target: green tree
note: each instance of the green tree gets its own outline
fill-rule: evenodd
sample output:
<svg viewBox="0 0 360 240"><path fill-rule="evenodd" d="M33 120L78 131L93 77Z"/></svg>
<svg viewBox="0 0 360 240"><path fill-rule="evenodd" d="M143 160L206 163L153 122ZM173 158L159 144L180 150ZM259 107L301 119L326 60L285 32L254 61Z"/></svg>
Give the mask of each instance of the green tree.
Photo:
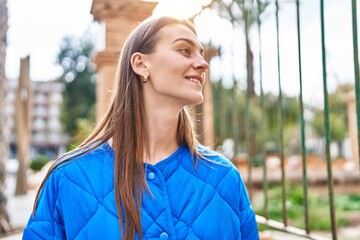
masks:
<svg viewBox="0 0 360 240"><path fill-rule="evenodd" d="M235 138L236 136L241 146L246 144L246 131L245 127L246 117L246 92L238 88L236 85L231 89L227 89L222 86L220 82L213 82L214 112L215 113L214 120L216 137L216 141L219 145L227 138ZM256 139L265 139L272 142L277 142L279 125L278 116L278 105L277 96L271 93L266 93L264 96L264 101L265 119L261 118L260 98L256 99L251 106L249 113L252 120L250 126L250 131L256 135ZM294 97L283 95L283 103L285 138L287 143L290 142L289 139L294 137L292 132L297 131L299 123L299 105L297 97ZM262 121L266 121L265 125L267 126L266 136L264 136L264 132L260 131ZM238 131L236 135L233 132L234 128L234 124L237 124L237 129ZM299 143L300 139L300 133L295 136ZM233 116L234 114L233 108L237 108L236 116ZM232 120L235 117L236 123Z"/></svg>
<svg viewBox="0 0 360 240"><path fill-rule="evenodd" d="M266 125L268 129L269 139L276 140L278 136L278 129L279 125L278 114L278 97L270 93L266 93L264 96L264 105L266 116ZM285 125L285 129L288 129L299 124L299 107L298 98L294 97L283 95L283 100L282 104L284 116L283 115Z"/></svg>
<svg viewBox="0 0 360 240"><path fill-rule="evenodd" d="M245 133L247 140L247 152L249 161L253 160L257 154L258 150L256 135L256 133L252 131L253 127L254 119L251 118L254 107L254 102L256 97L254 77L254 57L250 41L250 32L260 21L260 16L271 2L267 0L263 1L257 0L235 0L231 1L219 0L213 0L206 8L214 9L218 12L219 16L229 21L233 26L233 30L240 28L244 34L246 42L245 41L246 51L246 73L247 91L246 93L247 97L246 102L250 106L246 107L245 116L250 116L245 122L243 127L247 128L250 131ZM237 126L233 125L234 137L236 131L241 132ZM236 150L238 147L238 138L234 139ZM241 112L234 108L233 107L234 115L239 115L235 112ZM235 118L231 121L234 122Z"/></svg>
<svg viewBox="0 0 360 240"><path fill-rule="evenodd" d="M240 27L244 34L246 41L246 51L247 73L247 90L250 97L253 98L256 96L255 90L254 75L254 68L253 63L254 59L253 52L251 46L250 31L257 25L258 21L258 16L263 14L266 8L270 5L271 1L267 0L263 1L255 0L236 0L230 1L218 0L214 0L206 7L213 9L217 11L221 17L230 21L235 28Z"/></svg>
<svg viewBox="0 0 360 240"><path fill-rule="evenodd" d="M60 51L57 57L57 63L63 68L63 73L59 80L64 83L65 87L63 98L63 102L61 114L61 119L67 134L73 138L78 132L79 125L77 124L79 119L86 119L93 120L94 118L92 109L94 108L95 100L95 71L91 61L91 57L94 49L94 45L88 38L78 39L71 37L65 37L62 42ZM79 141L74 142L74 138L70 144L75 144Z"/></svg>
<svg viewBox="0 0 360 240"><path fill-rule="evenodd" d="M73 138L73 143L72 141L73 146L70 147L74 147L77 146L82 143L85 138L89 135L94 128L95 120L95 106L92 106L94 107L90 110L89 117L87 118L80 118L76 120L76 132Z"/></svg>
<svg viewBox="0 0 360 240"><path fill-rule="evenodd" d="M346 103L342 99L344 94L350 91L354 87L350 84L343 84L338 86L336 90L333 93L329 94L329 110L330 134L331 140L337 143L339 150L339 157L343 156L343 149L342 142L347 135L348 123L347 117L347 113L346 109L347 109ZM324 109L317 107L313 109L314 116L312 120L311 124L316 133L320 137L324 137L325 133L324 120Z"/></svg>

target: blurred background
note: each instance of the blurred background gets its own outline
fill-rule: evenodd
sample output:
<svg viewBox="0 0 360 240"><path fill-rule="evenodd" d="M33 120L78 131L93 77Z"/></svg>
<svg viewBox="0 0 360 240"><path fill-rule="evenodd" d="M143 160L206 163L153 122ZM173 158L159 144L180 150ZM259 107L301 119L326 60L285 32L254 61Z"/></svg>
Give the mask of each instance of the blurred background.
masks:
<svg viewBox="0 0 360 240"><path fill-rule="evenodd" d="M204 90L205 100L203 104L190 109L201 143L215 149L230 159L238 168L247 185L256 213L262 239L360 239L360 178L359 159L360 95L357 28L359 7L356 0L197 0L162 0L156 1L116 0L32 0L0 0L0 216L0 237L7 239L21 239L21 233L30 215L36 192L48 168L54 159L81 143L104 113L109 101L117 62L123 42L136 24L146 18L164 15L190 19L195 25L199 38L206 50L206 58L211 64Z"/></svg>

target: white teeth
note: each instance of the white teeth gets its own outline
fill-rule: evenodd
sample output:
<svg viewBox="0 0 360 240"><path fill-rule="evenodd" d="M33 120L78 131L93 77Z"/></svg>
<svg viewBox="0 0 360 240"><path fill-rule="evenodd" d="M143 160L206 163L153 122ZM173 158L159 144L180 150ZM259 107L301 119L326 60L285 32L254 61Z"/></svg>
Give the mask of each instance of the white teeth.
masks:
<svg viewBox="0 0 360 240"><path fill-rule="evenodd" d="M200 80L199 80L195 78L185 78L188 80L192 82L198 83L201 84Z"/></svg>

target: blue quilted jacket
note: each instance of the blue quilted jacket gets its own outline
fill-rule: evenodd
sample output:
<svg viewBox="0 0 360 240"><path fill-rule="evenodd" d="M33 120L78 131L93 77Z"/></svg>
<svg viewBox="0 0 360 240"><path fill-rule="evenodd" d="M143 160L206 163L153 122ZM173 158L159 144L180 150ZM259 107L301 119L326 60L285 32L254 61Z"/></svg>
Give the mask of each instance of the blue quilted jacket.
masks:
<svg viewBox="0 0 360 240"><path fill-rule="evenodd" d="M197 170L193 165L189 149L182 145L176 152L166 159L154 165L144 164L148 185L151 191L152 196L148 191L144 193L141 215L143 234L142 239L162 239L209 239L220 240L245 239L254 240L259 239L257 226L252 208L243 181L236 168L225 158L211 150L205 150L210 155L207 160L200 160ZM60 167L52 173L46 182L39 198L36 214L31 216L23 234L23 239L120 239L118 217L115 202L114 187L113 183L114 153L111 147L106 143L94 150L79 157L74 161Z"/></svg>

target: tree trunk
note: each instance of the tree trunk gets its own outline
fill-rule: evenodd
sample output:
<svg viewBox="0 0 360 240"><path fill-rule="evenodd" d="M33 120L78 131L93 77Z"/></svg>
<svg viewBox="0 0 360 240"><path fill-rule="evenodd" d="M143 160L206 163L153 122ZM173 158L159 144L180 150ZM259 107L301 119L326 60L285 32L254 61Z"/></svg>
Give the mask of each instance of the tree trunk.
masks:
<svg viewBox="0 0 360 240"><path fill-rule="evenodd" d="M255 103L256 94L255 90L254 75L254 68L253 64L254 58L250 43L250 40L247 31L246 38L246 47L247 69L247 83L248 87L247 89L249 98L249 102L248 103L251 110ZM250 131L249 136L249 145L248 149L249 157L249 164L253 164L252 163L257 154L257 148L255 130L253 126L251 126L252 122L251 120L250 123L248 131ZM250 188L249 190L250 196L252 191ZM251 114L251 111L250 112L249 114Z"/></svg>
<svg viewBox="0 0 360 240"><path fill-rule="evenodd" d="M249 95L251 99L255 98L256 96L255 89L255 85L253 75L254 77L253 60L253 55L252 51L248 37L247 36L246 43L246 47L247 55L246 53L247 59L247 80Z"/></svg>
<svg viewBox="0 0 360 240"><path fill-rule="evenodd" d="M5 74L6 39L7 27L7 0L0 0L0 110L1 108L0 115L0 233L4 233L10 231L11 229L9 222L9 216L7 212L6 206L7 202L7 198L4 192L4 182L6 178L6 173L5 164L8 157L8 134L9 132L7 123L5 107L6 107L7 80Z"/></svg>
<svg viewBox="0 0 360 240"><path fill-rule="evenodd" d="M30 98L29 65L29 57L25 57L27 58L21 59L20 66L20 75L17 89L16 94L16 105L15 116L16 132L17 152L17 156L19 163L19 169L18 167L16 186L15 195L23 195L27 193L27 178L26 173L28 161L29 151L30 134L29 129L29 120L30 104L29 106Z"/></svg>
<svg viewBox="0 0 360 240"><path fill-rule="evenodd" d="M343 146L343 142L344 141L340 140L338 142L337 140L338 150L338 156L336 157L340 158L343 158L344 156Z"/></svg>
<svg viewBox="0 0 360 240"><path fill-rule="evenodd" d="M247 76L248 86L247 90L249 95L249 100L248 104L250 104L250 108L251 110L254 104L255 104L255 100L256 96L254 78L253 55L248 36L246 40L247 62ZM249 148L249 156L252 161L256 156L257 152L257 146L256 141L255 130L253 126L249 126L250 136L250 140L249 138L250 143ZM251 125L252 121L250 121Z"/></svg>

